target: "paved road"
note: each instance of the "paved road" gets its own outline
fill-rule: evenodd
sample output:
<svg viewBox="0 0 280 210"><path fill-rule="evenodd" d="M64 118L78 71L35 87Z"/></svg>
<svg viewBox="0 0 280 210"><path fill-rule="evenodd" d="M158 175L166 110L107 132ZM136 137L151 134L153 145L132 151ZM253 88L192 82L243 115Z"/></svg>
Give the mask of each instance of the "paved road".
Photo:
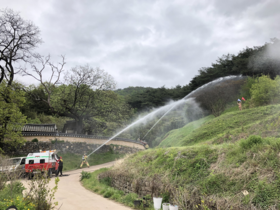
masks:
<svg viewBox="0 0 280 210"><path fill-rule="evenodd" d="M59 207L61 206L60 210L106 210L106 209L111 210L131 210L131 208L122 205L111 200L105 198L88 190L83 187L79 181L79 177L82 170L92 172L98 169L112 166L113 162L95 166L91 166L90 168L79 169L74 171L66 172L64 173L70 176L61 176L58 185L58 190L55 195L55 201L58 201ZM54 187L54 179L53 177L50 183L50 187Z"/></svg>

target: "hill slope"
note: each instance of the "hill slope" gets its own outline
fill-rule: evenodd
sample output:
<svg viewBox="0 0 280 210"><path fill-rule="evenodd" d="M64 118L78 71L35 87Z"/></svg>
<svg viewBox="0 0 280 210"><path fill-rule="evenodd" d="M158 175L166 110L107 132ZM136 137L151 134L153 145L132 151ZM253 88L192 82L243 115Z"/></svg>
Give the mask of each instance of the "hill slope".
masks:
<svg viewBox="0 0 280 210"><path fill-rule="evenodd" d="M280 209L280 114L280 105L273 105L240 111L228 112L221 116L216 118L209 116L198 121L190 123L183 128L170 131L160 146L179 145L184 145L179 147L149 149L132 155L105 173L111 180L122 179L130 179L135 187L134 192L137 193L138 187L148 182L152 183L149 189L160 191L166 202L170 202L178 205L183 209L235 209L240 210L255 209Z"/></svg>
<svg viewBox="0 0 280 210"><path fill-rule="evenodd" d="M252 134L256 134L264 137L269 136L277 136L278 134L277 127L280 122L280 105L272 105L268 106L260 107L239 111L229 112L215 118L209 116L193 122L188 124L182 128L168 132L165 136L164 140L160 143L159 147L174 146L185 146L197 144L197 143L218 144L225 142L236 141L242 138L245 138Z"/></svg>
<svg viewBox="0 0 280 210"><path fill-rule="evenodd" d="M169 131L164 137L162 141L159 145L159 147L161 147L182 146L186 137L187 136L191 135L193 131L194 131L204 124L205 123L213 119L215 117L212 115L189 123L183 127L181 128Z"/></svg>

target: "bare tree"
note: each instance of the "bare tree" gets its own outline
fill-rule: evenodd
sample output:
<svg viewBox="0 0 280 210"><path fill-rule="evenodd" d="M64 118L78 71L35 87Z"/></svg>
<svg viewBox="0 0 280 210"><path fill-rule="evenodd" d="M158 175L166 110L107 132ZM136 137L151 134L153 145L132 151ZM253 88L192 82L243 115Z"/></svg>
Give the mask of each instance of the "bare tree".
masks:
<svg viewBox="0 0 280 210"><path fill-rule="evenodd" d="M35 55L34 58L35 56L37 62L31 64L31 69L21 68L21 73L22 71L23 76L30 76L34 78L35 80L39 81L47 95L47 99L41 98L36 95L31 95L37 100L39 100L44 102L48 104L53 113L54 112L55 112L51 102L51 97L53 92L55 88L60 82L61 75L64 70L64 67L66 63L65 60L65 56L60 56L62 57L62 61L56 65L55 64L51 62L50 57L49 55L45 57L44 57L40 55ZM43 73L45 73L47 68L49 68L51 73L49 79L45 79L47 78L43 76Z"/></svg>
<svg viewBox="0 0 280 210"><path fill-rule="evenodd" d="M86 85L90 87L94 90L113 90L116 86L116 84L113 78L113 77L103 70L98 68L93 68L88 65L84 65L86 66L78 66L73 68L65 74L65 81L67 85L73 85L77 87L78 88L82 85Z"/></svg>
<svg viewBox="0 0 280 210"><path fill-rule="evenodd" d="M32 50L38 46L42 41L39 36L40 31L38 27L31 22L22 19L19 14L10 9L6 9L0 12L3 14L0 17L0 68L1 72L0 79L0 84L5 78L7 81L7 85L10 86L14 80L14 76L20 69L15 65L21 62L31 62L32 56Z"/></svg>

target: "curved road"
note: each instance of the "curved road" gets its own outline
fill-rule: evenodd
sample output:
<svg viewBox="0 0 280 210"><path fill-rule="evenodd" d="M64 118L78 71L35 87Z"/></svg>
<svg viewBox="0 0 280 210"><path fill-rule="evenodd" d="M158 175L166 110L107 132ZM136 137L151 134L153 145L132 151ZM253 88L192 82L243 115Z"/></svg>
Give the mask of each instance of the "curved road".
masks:
<svg viewBox="0 0 280 210"><path fill-rule="evenodd" d="M82 209L89 210L93 209L96 210L133 210L130 208L122 205L111 200L107 199L84 188L79 181L79 177L82 171L92 172L101 168L109 167L113 166L114 162L109 162L111 163L107 163L95 166L91 166L90 168L85 168L67 172L63 173L68 176L59 177L60 179L58 186L58 190L55 195L55 201L58 201L58 206L59 210L78 210ZM52 178L50 183L50 187L53 188L54 186L54 178ZM28 183L24 183L25 185Z"/></svg>

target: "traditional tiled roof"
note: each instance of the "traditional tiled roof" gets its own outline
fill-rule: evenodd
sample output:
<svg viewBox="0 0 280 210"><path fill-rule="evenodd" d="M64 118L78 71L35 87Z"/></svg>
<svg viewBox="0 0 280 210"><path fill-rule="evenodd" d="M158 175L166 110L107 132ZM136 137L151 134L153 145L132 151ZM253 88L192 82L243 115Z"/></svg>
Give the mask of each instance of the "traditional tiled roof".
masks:
<svg viewBox="0 0 280 210"><path fill-rule="evenodd" d="M56 124L27 124L23 126L22 131L23 132L57 132L57 129Z"/></svg>

